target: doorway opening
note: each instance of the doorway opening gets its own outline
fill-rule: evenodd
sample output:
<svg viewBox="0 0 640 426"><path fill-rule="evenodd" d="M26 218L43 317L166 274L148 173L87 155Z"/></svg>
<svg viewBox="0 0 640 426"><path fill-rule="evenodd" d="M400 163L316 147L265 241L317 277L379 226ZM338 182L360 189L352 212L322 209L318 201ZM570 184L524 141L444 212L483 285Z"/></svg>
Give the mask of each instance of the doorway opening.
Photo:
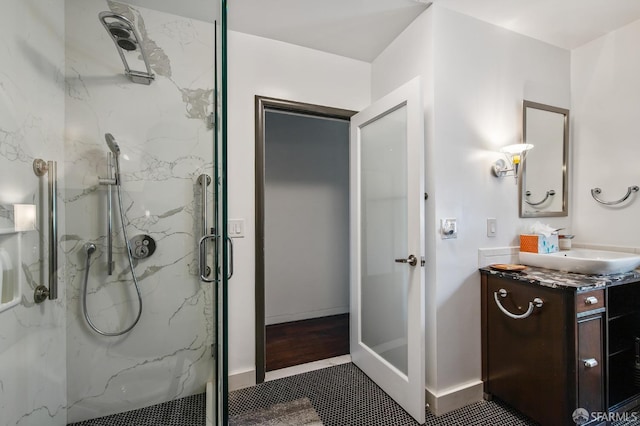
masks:
<svg viewBox="0 0 640 426"><path fill-rule="evenodd" d="M268 371L349 353L349 120L355 111L256 96L256 188L255 192L256 214L256 310L256 383L262 383Z"/></svg>

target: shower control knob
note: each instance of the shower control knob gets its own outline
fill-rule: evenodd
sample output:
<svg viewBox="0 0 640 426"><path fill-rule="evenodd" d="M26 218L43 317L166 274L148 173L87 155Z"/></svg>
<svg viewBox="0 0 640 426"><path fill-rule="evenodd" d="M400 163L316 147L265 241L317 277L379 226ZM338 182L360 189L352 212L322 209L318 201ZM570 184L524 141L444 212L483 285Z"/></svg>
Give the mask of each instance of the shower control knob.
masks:
<svg viewBox="0 0 640 426"><path fill-rule="evenodd" d="M146 246L142 245L135 248L137 249L134 250L135 254L135 257L140 258L144 258L148 256L149 252L148 248Z"/></svg>
<svg viewBox="0 0 640 426"><path fill-rule="evenodd" d="M145 234L141 234L133 237L130 241L131 253L133 258L139 259L143 259L148 257L152 255L155 251L156 247L156 243L154 239L150 236Z"/></svg>

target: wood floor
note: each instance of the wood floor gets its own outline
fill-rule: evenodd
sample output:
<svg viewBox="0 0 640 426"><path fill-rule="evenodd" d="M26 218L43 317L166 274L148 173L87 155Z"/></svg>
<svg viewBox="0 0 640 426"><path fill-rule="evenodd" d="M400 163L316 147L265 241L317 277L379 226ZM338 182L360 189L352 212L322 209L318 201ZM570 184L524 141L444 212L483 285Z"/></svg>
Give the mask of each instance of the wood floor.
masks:
<svg viewBox="0 0 640 426"><path fill-rule="evenodd" d="M266 371L270 371L319 360L349 354L349 313L331 316L266 326Z"/></svg>

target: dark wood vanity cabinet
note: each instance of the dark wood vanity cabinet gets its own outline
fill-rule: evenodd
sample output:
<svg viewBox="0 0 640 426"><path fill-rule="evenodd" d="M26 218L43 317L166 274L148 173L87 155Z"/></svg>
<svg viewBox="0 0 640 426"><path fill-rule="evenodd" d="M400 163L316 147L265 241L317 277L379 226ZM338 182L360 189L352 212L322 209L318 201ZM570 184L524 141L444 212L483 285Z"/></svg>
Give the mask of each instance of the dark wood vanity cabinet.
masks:
<svg viewBox="0 0 640 426"><path fill-rule="evenodd" d="M482 273L482 343L483 347L482 370L485 398L495 397L507 403L542 425L575 425L571 414L580 406L590 412L603 412L605 407L604 356L603 338L605 329L605 299L603 290L597 290L586 293L578 293L575 288L553 288L513 279L506 274L502 275Z"/></svg>

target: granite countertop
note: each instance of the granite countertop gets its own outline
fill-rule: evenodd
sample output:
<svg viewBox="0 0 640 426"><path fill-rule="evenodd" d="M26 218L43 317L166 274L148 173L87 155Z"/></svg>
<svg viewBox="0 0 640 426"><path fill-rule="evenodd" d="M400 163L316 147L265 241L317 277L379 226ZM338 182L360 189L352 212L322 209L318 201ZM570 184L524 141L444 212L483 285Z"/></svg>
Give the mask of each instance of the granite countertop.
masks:
<svg viewBox="0 0 640 426"><path fill-rule="evenodd" d="M480 268L481 274L492 275L544 286L552 288L574 288L580 291L586 291L609 285L614 285L640 281L640 270L635 270L627 273L606 275L589 275L559 271L530 266L522 272L508 272L495 270L489 267Z"/></svg>

